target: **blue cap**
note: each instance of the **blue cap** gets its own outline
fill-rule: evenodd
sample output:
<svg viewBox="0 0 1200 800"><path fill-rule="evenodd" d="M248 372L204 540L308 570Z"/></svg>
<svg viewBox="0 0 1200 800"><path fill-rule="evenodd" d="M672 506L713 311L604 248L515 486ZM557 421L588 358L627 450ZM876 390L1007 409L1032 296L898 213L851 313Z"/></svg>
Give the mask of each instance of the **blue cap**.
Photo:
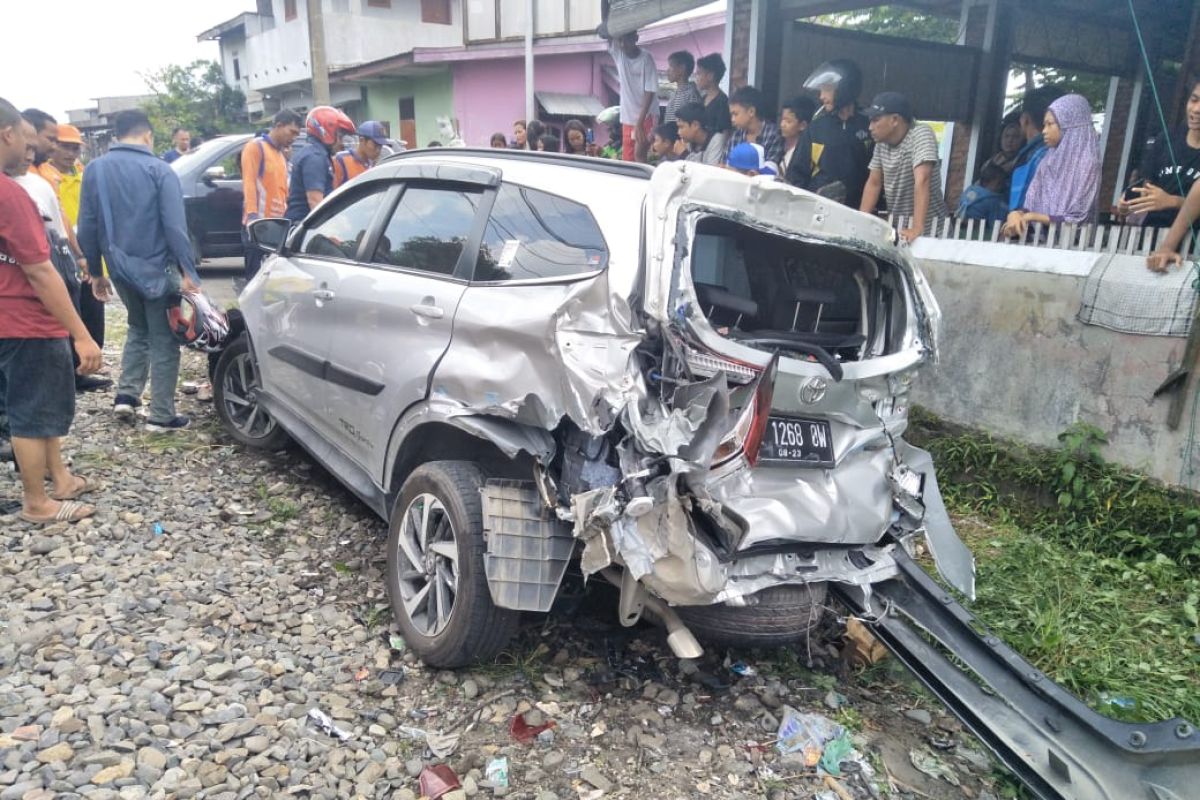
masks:
<svg viewBox="0 0 1200 800"><path fill-rule="evenodd" d="M755 171L761 175L776 175L777 172L770 163L766 161L764 148L757 143L743 142L731 148L727 161L727 166L740 171Z"/></svg>
<svg viewBox="0 0 1200 800"><path fill-rule="evenodd" d="M372 121L365 121L358 126L356 133L360 137L369 139L381 146L388 144L387 137L387 132L382 122L370 120Z"/></svg>

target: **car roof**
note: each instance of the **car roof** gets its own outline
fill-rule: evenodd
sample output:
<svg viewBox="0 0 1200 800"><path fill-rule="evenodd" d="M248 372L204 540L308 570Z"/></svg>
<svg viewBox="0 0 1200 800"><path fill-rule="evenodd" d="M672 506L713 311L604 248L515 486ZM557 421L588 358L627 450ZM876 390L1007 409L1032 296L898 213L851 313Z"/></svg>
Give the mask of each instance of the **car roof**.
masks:
<svg viewBox="0 0 1200 800"><path fill-rule="evenodd" d="M382 161L373 171L381 177L388 177L389 167L398 174L400 166L430 163L485 167L501 171L503 181L543 190L594 207L601 200L608 204L617 199L634 201L639 209L654 169L647 165L600 158L555 153L481 148L424 148L395 154ZM569 179L564 179L564 169L571 172Z"/></svg>

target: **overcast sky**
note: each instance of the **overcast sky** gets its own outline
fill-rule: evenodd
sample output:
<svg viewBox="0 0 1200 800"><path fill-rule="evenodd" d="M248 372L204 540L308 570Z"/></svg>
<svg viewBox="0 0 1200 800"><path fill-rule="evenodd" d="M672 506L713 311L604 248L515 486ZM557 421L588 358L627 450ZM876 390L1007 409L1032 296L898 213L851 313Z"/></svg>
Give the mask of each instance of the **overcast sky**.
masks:
<svg viewBox="0 0 1200 800"><path fill-rule="evenodd" d="M0 0L0 25L5 31L5 67L0 72L0 95L20 108L39 107L66 122L66 109L93 106L92 97L146 93L147 89L139 73L150 72L172 63L186 64L198 58L218 59L216 42L196 42L197 34L255 6L254 0L118 0L109 3L92 0Z"/></svg>

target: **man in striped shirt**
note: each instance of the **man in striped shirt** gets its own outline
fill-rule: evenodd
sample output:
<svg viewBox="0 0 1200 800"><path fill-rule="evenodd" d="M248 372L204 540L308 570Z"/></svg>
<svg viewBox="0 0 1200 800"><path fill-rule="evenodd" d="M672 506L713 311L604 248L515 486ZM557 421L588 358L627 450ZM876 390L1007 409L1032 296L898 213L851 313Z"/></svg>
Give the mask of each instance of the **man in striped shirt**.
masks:
<svg viewBox="0 0 1200 800"><path fill-rule="evenodd" d="M244 268L246 281L253 279L261 265L263 252L250 242L246 227L259 218L282 218L286 209L288 193L288 165L283 153L299 134L303 119L298 113L289 109L283 109L275 115L271 131L254 138L244 146L241 156L241 168L243 187L243 219L242 242L244 250Z"/></svg>

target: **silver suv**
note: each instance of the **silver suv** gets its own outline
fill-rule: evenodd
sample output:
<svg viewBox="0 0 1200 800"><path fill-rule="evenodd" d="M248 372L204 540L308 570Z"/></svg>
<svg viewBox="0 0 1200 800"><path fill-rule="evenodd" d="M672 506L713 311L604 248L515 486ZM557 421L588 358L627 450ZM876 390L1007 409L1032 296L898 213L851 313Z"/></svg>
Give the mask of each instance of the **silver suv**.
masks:
<svg viewBox="0 0 1200 800"><path fill-rule="evenodd" d="M923 533L946 581L971 596L974 562L945 519L928 454L904 442L909 389L915 370L933 354L939 310L918 269L884 222L782 184L688 163L649 167L562 156L443 149L397 155L330 196L300 227L268 219L254 225L255 240L274 252L240 298L247 333L222 355L215 380L216 408L231 434L245 444L277 449L290 436L390 523L387 582L396 619L414 650L434 666L457 666L498 653L515 629L519 611L548 612L570 561L620 587L620 622L633 625L645 610L666 625L676 654L698 656L700 643L774 644L802 639L818 619L830 581L869 590L897 573L896 554Z"/></svg>

